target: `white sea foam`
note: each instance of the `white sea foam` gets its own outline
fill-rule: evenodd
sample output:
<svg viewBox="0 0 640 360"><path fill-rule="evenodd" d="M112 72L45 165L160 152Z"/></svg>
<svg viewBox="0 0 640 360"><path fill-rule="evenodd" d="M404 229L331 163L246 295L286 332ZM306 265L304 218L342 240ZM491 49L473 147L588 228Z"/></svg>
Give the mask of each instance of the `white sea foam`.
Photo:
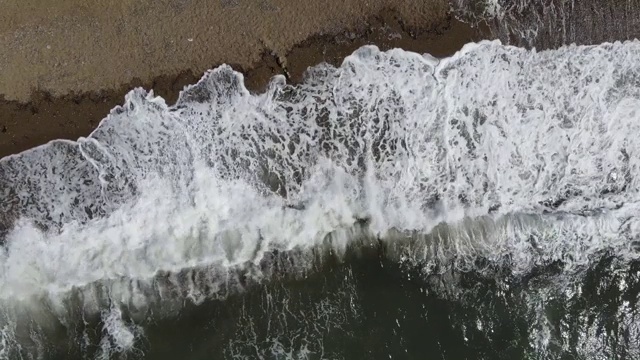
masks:
<svg viewBox="0 0 640 360"><path fill-rule="evenodd" d="M415 264L454 258L462 268L477 256L508 262L519 272L549 261L563 260L568 271L582 269L599 250L610 249L623 257L634 258L633 246L640 231L637 215L640 138L640 42L630 42L536 52L489 42L467 45L453 57L440 60L397 49L383 52L372 46L360 48L338 68L323 64L310 69L305 83L292 87L276 76L265 94L249 94L240 75L225 65L207 73L199 83L186 89L175 106L138 88L127 95L125 105L114 110L91 135L76 142L58 141L0 160L1 221L10 224L4 252L0 256L0 300L12 309L17 301L37 307L45 300L52 312L66 313L65 297L79 290L84 311L98 313L106 302L144 309L151 303L170 301L160 286L148 291L157 274L211 266L224 270L260 263L271 250L308 250L329 240L336 250L344 249L353 238L354 224L366 218L367 228L358 234L381 238L390 248L405 243L399 233L420 233L390 255ZM207 280L208 294L198 285L180 280L166 280L196 303L235 279L215 277ZM99 292L93 285L107 286Z"/></svg>
<svg viewBox="0 0 640 360"><path fill-rule="evenodd" d="M139 337L140 330L136 326L127 325L122 318L122 312L116 307L112 307L111 309L103 311L102 318L103 318L104 326L103 331L107 335L103 337L100 346L102 351L98 354L98 358L106 360L112 358L112 354L130 351L134 348L136 337Z"/></svg>

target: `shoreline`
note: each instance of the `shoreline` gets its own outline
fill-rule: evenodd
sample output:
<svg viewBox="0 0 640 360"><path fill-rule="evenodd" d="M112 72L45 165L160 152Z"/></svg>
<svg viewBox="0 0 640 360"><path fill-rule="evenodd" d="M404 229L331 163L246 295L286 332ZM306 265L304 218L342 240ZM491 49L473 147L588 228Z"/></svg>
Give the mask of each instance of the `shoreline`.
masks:
<svg viewBox="0 0 640 360"><path fill-rule="evenodd" d="M482 29L472 27L455 19L450 15L424 28L407 25L399 13L387 8L380 13L361 21L358 28L341 30L332 34L316 34L295 45L282 58L273 52L263 51L260 59L251 66L230 63L233 69L244 74L246 87L252 92L262 92L272 77L283 73L291 84L299 83L308 67L324 62L338 66L344 58L363 45L371 44L385 50L398 47L408 51L431 54L437 57L451 56L466 43L485 39ZM87 136L114 107L123 103L125 94L137 87L153 90L155 95L162 96L170 105L175 102L180 91L187 85L195 84L203 75L188 68L176 74L164 74L147 81L136 78L114 89L100 89L95 91L57 96L43 90L32 90L29 101L6 100L0 93L0 158L29 149L56 139L75 140L82 136ZM209 67L214 68L223 63Z"/></svg>

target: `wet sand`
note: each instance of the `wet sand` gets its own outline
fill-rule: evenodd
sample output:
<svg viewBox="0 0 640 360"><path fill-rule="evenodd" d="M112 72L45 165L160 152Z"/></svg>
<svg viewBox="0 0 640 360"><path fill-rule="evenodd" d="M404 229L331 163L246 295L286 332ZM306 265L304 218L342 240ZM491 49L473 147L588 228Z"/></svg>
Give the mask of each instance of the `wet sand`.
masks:
<svg viewBox="0 0 640 360"><path fill-rule="evenodd" d="M253 91L261 91L274 74L285 74L291 82L300 81L306 68L324 61L338 66L343 58L364 44L374 44L383 49L398 47L413 51L441 56L451 55L467 42L481 39L480 31L453 19L443 1L414 2L401 0L390 7L390 1L345 1L315 0L302 5L276 0L225 0L214 2L193 0L165 1L153 6L127 0L117 4L102 2L90 6L82 5L76 0L64 0L51 7L41 0L10 1L0 18L0 94L0 158L59 138L72 139L88 135L113 107L122 103L127 92L137 85L152 90L172 103L185 85L195 83L206 70L226 62L245 74L247 86Z"/></svg>

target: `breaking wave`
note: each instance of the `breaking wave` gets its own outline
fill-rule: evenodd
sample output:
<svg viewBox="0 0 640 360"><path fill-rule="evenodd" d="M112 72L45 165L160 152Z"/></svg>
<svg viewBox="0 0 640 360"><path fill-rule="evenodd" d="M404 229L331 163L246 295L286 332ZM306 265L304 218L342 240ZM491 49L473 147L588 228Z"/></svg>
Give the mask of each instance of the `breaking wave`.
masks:
<svg viewBox="0 0 640 360"><path fill-rule="evenodd" d="M451 58L439 59L397 49L383 52L372 46L360 48L337 68L324 64L309 69L302 84L289 86L280 75L273 78L265 94L252 94L244 87L243 76L225 65L210 71L195 85L185 88L175 106L141 89L132 90L91 135L74 142L59 140L0 160L0 236L5 244L0 255L0 300L2 335L0 352L5 358L40 353L60 325L96 357L118 354L141 357L147 323L172 316L214 300L224 300L278 279L303 279L366 249L378 249L384 258L424 281L450 270L460 273L509 269L510 276L521 280L543 267L558 266L553 291L574 296L579 282L607 253L626 268L638 257L640 148L640 42L630 42L589 46L568 46L542 53L493 42L469 44ZM564 333L555 334L543 312L546 291L528 295L526 303L536 320L529 347L539 353L551 352ZM606 354L608 343L587 324L576 340L588 354ZM292 352L271 341L268 350L298 359L320 351L322 344L307 344ZM631 301L618 327L632 340L640 338ZM100 328L93 333L76 333L77 323L93 323ZM234 339L226 355L237 354L239 337ZM346 279L342 291L354 294ZM322 301L340 303L346 300L336 297ZM312 314L327 316L330 307ZM319 330L307 323L308 333ZM453 292L455 280L445 287Z"/></svg>

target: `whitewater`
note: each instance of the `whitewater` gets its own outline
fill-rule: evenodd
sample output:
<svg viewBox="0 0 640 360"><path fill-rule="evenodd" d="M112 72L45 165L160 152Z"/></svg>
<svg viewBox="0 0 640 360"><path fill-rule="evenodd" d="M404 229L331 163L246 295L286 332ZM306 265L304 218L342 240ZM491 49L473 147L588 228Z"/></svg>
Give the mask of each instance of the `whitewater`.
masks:
<svg viewBox="0 0 640 360"><path fill-rule="evenodd" d="M377 248L407 276L425 280L435 274L481 272L508 268L511 279L521 279L546 266L557 266L554 277L540 289L528 293L524 306L535 321L528 336L530 352L543 356L559 353L578 343L577 354L589 359L612 354L606 334L585 318L578 333L556 329L545 306L554 296L579 297L584 279L605 253L614 257L617 271L632 269L638 257L640 228L638 183L640 171L640 41L630 41L538 51L503 45L498 40L469 44L449 58L441 59L397 49L384 52L371 45L358 49L337 68L324 63L310 68L301 84L287 84L283 76L275 76L264 93L252 94L245 88L243 75L224 65L207 72L197 84L185 88L174 106L142 88L131 91L88 137L72 141L58 140L0 160L0 331L0 359L47 358L47 347L59 327L94 358L142 358L147 325L235 296L281 278L304 279L323 270L327 263L345 263L350 254ZM627 357L640 356L640 329L635 309L637 298L625 298L624 306L615 310L619 326L610 332L627 334ZM339 353L324 357L322 342L291 348L271 342L259 355L268 358L343 358ZM347 321L330 311L347 308L355 315L358 309L338 298L326 300L329 319ZM352 303L356 292L348 275L340 286ZM75 331L79 324L97 323L98 333ZM455 291L457 274L444 291ZM312 339L312 325L300 336ZM245 356L229 350L227 358Z"/></svg>

